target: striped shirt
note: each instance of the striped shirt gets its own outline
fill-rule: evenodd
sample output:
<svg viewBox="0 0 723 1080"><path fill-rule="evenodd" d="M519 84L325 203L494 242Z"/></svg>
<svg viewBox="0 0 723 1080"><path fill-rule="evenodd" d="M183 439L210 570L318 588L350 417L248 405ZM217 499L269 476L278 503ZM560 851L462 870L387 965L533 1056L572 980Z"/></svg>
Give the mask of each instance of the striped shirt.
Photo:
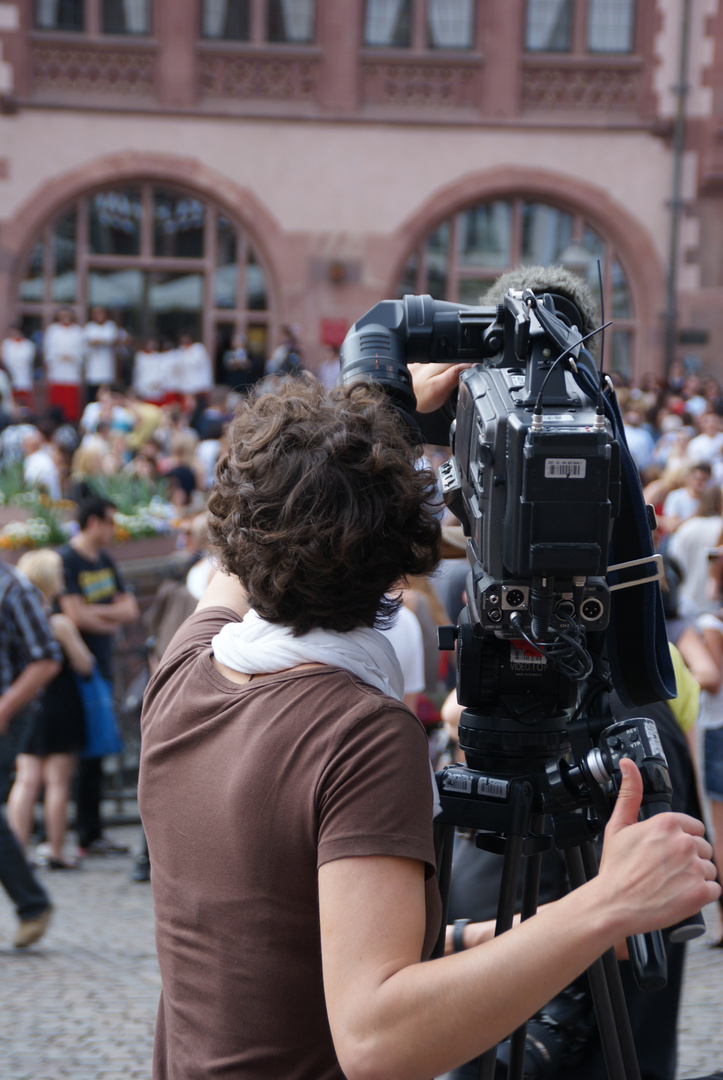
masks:
<svg viewBox="0 0 723 1080"><path fill-rule="evenodd" d="M0 561L0 694L4 693L30 663L45 660L63 661L62 650L54 637L43 609L42 601L38 592L27 580L12 567Z"/></svg>

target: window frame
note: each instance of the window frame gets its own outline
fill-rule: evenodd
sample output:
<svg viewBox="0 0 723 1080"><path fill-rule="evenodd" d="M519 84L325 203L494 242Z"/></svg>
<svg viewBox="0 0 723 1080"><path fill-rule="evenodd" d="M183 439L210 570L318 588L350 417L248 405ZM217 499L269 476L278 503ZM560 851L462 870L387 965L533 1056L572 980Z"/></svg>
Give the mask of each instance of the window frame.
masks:
<svg viewBox="0 0 723 1080"><path fill-rule="evenodd" d="M52 322L59 307L69 307L82 323L90 313L89 289L90 275L94 270L117 271L127 269L145 272L202 274L203 296L200 314L202 340L212 356L219 327L233 327L234 332L248 333L250 327L265 327L266 342L270 341L275 321L275 299L272 278L265 255L244 224L211 197L171 180L145 179L138 177L93 187L57 209L32 239L21 262L14 289L14 316L18 321L39 320L43 329ZM139 250L136 254L98 254L90 251L90 203L95 196L122 189L140 191L142 210ZM204 229L203 252L200 257L154 255L154 196L156 192L197 201L204 206ZM76 216L75 249L75 300L69 302L53 299L53 282L55 274L54 239L57 226L73 212ZM235 230L236 265L235 299L233 307L217 306L216 276L219 269L217 247L218 221L221 217ZM37 248L43 243L42 300L22 300L20 290ZM262 309L250 307L247 283L249 254L262 271L266 290L266 307Z"/></svg>
<svg viewBox="0 0 723 1080"><path fill-rule="evenodd" d="M446 53L466 56L479 50L479 30L478 3L472 2L470 37L469 44L464 46L434 46L430 40L429 13L430 0L408 0L410 8L410 40L408 45L369 44L366 40L366 26L367 0L360 7L361 22L360 35L363 50L368 52L393 53L404 55L424 53L430 56Z"/></svg>
<svg viewBox="0 0 723 1080"><path fill-rule="evenodd" d="M569 46L564 49L551 50L530 48L527 37L530 6L535 0L526 0L523 24L523 42L522 47L523 55L527 57L562 56L571 57L589 56L599 58L633 56L638 48L638 22L641 5L637 0L621 0L628 3L630 10L630 43L627 49L596 49L591 47L588 40L588 34L592 7L600 0L569 0L571 10L570 17L571 24Z"/></svg>
<svg viewBox="0 0 723 1080"><path fill-rule="evenodd" d="M272 48L310 49L318 46L319 0L313 0L312 33L309 41L283 41L271 40L270 31L270 0L248 0L248 36L244 38L221 36L208 36L204 33L205 7L208 0L201 0L198 9L198 38L205 46L212 45L246 46L251 45L267 45Z"/></svg>
<svg viewBox="0 0 723 1080"><path fill-rule="evenodd" d="M605 317L611 318L614 307L613 268L615 264L620 268L626 284L631 309L629 317L615 317L613 326L606 332L606 348L605 365L607 370L616 370L612 353L614 333L626 335L629 342L630 370L620 373L629 376L636 370L636 356L641 338L640 318L636 310L636 301L623 254L597 224L579 210L569 205L555 203L552 199L523 191L511 194L503 193L464 204L429 224L409 251L399 270L395 295L400 296L411 289L406 286L414 281L411 290L415 294L427 294L430 263L429 240L446 227L448 232L446 283L443 299L458 303L471 303L460 299L460 286L467 282L480 282L480 295L503 273L522 262L523 246L523 218L525 205L540 205L570 215L572 223L569 245L583 245L585 230L589 227L603 244L601 260ZM496 203L511 203L511 220L509 234L509 264L494 267L462 266L459 254L458 225L464 213ZM413 274L408 271L415 260L416 264ZM592 287L593 294L597 297L597 288ZM472 306L479 304L476 298Z"/></svg>

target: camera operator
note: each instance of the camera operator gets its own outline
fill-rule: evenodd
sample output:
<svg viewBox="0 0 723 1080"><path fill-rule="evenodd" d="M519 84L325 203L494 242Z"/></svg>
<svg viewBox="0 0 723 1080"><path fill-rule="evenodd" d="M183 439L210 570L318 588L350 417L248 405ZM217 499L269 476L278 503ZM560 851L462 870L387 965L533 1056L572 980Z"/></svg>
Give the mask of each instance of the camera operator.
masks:
<svg viewBox="0 0 723 1080"><path fill-rule="evenodd" d="M210 533L223 563L196 610L169 646L148 688L144 707L140 803L152 861L157 944L162 981L154 1063L155 1080L206 1077L422 1080L456 1067L496 1043L572 981L603 951L626 936L674 923L714 900L720 892L701 822L673 812L638 824L641 777L632 761L621 761L623 784L607 831L599 876L549 906L523 925L481 946L426 963L440 923L432 840L433 788L425 731L402 703L398 664L376 625L393 615L387 592L401 577L430 570L439 555L440 529L431 500L435 478L418 468L393 410L370 386L357 384L330 391L304 377L273 395L253 395L240 404L209 503ZM414 381L424 408L446 397L448 375L439 370Z"/></svg>

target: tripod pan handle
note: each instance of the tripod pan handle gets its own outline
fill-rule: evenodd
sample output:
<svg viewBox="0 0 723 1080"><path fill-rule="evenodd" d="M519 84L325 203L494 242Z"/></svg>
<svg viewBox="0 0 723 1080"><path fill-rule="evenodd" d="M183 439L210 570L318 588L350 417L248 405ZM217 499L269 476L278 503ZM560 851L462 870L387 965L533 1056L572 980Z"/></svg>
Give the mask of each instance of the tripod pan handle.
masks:
<svg viewBox="0 0 723 1080"><path fill-rule="evenodd" d="M670 941L674 943L683 943L697 938L703 935L706 930L706 924L701 911L665 930L665 934Z"/></svg>
<svg viewBox="0 0 723 1080"><path fill-rule="evenodd" d="M661 931L653 931L648 933L635 935L627 938L628 949L636 983L642 990L653 991L663 989L667 983L667 960Z"/></svg>

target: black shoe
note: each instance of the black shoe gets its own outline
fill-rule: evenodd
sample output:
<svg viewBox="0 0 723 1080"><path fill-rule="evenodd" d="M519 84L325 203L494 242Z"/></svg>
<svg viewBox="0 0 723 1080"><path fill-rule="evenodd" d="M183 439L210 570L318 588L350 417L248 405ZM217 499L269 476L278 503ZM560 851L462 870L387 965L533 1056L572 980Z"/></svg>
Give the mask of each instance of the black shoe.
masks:
<svg viewBox="0 0 723 1080"><path fill-rule="evenodd" d="M151 871L150 862L147 856L143 855L138 855L135 860L132 876L132 880L138 882L146 882L150 881Z"/></svg>
<svg viewBox="0 0 723 1080"><path fill-rule="evenodd" d="M106 838L99 838L94 840L84 848L79 848L79 852L83 855L95 856L108 855L121 855L129 853L129 847Z"/></svg>

